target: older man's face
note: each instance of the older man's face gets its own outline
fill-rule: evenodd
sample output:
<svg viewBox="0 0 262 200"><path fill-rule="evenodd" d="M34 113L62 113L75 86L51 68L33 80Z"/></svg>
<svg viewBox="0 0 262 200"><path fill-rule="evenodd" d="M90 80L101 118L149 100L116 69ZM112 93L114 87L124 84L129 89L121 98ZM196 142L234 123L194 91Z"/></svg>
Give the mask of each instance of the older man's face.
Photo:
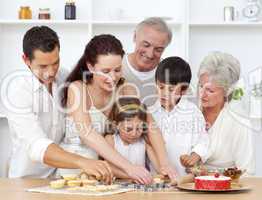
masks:
<svg viewBox="0 0 262 200"><path fill-rule="evenodd" d="M163 32L160 32L148 26L146 26L137 32L134 39L135 43L135 53L134 51L135 59L135 63L137 67L138 67L140 71L149 71L153 69L157 66L160 61L161 56L164 50L168 44L168 34Z"/></svg>

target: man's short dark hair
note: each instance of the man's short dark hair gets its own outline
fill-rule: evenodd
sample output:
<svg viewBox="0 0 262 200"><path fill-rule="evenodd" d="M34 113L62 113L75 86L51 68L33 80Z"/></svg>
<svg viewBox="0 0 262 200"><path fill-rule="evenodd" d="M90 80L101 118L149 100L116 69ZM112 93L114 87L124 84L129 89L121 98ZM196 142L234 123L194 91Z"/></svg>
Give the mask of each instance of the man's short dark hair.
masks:
<svg viewBox="0 0 262 200"><path fill-rule="evenodd" d="M190 66L186 61L179 57L168 57L161 61L159 65L156 70L155 77L156 81L158 81L161 83L173 85L177 85L179 83L185 84L187 86L182 88L183 90L187 89L192 77Z"/></svg>
<svg viewBox="0 0 262 200"><path fill-rule="evenodd" d="M34 52L35 50L39 50L43 52L50 52L54 50L57 46L60 50L60 46L59 39L56 32L50 28L46 26L35 26L28 30L24 36L23 41L23 51L26 56L31 60L34 58Z"/></svg>

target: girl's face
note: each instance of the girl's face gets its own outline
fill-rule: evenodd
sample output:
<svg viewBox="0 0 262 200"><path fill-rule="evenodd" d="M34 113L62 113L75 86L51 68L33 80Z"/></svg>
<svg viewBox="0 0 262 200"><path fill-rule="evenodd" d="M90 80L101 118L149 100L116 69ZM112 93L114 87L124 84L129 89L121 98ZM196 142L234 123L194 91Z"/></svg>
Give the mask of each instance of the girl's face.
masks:
<svg viewBox="0 0 262 200"><path fill-rule="evenodd" d="M141 136L143 133L143 121L138 118L139 117L135 117L133 118L128 118L123 121L119 122L118 124L118 128L121 139L125 142L129 144L136 142Z"/></svg>
<svg viewBox="0 0 262 200"><path fill-rule="evenodd" d="M122 57L119 55L107 54L109 55L99 55L97 59L97 63L93 66L92 67L89 63L88 66L89 70L93 73L93 82L97 85L102 89L108 92L112 92L115 87L120 79L122 75Z"/></svg>
<svg viewBox="0 0 262 200"><path fill-rule="evenodd" d="M220 106L224 104L225 100L224 95L224 89L220 86L211 80L210 79L209 75L206 73L205 73L201 75L199 81L199 96L202 108L211 108L216 106Z"/></svg>

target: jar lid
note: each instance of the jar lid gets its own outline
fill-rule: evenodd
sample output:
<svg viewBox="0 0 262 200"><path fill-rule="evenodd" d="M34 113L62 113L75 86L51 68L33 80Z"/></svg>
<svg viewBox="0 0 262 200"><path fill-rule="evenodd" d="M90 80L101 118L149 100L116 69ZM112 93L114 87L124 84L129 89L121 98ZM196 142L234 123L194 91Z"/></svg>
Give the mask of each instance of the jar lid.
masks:
<svg viewBox="0 0 262 200"><path fill-rule="evenodd" d="M20 6L21 9L30 9L30 6Z"/></svg>
<svg viewBox="0 0 262 200"><path fill-rule="evenodd" d="M75 0L67 0L66 3L67 4L75 4Z"/></svg>
<svg viewBox="0 0 262 200"><path fill-rule="evenodd" d="M39 11L50 11L50 8L39 8Z"/></svg>

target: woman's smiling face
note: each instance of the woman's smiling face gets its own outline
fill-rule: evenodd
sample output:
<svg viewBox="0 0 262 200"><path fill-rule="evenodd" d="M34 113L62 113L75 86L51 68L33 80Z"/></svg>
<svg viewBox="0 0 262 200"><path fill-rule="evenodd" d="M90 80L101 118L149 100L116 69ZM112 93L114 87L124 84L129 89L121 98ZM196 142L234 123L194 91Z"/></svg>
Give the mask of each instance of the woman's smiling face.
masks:
<svg viewBox="0 0 262 200"><path fill-rule="evenodd" d="M107 54L109 55L99 55L97 59L97 61L94 66L92 66L88 64L89 69L93 74L93 80L95 84L96 84L102 89L108 92L112 92L122 76L122 57L119 55Z"/></svg>

